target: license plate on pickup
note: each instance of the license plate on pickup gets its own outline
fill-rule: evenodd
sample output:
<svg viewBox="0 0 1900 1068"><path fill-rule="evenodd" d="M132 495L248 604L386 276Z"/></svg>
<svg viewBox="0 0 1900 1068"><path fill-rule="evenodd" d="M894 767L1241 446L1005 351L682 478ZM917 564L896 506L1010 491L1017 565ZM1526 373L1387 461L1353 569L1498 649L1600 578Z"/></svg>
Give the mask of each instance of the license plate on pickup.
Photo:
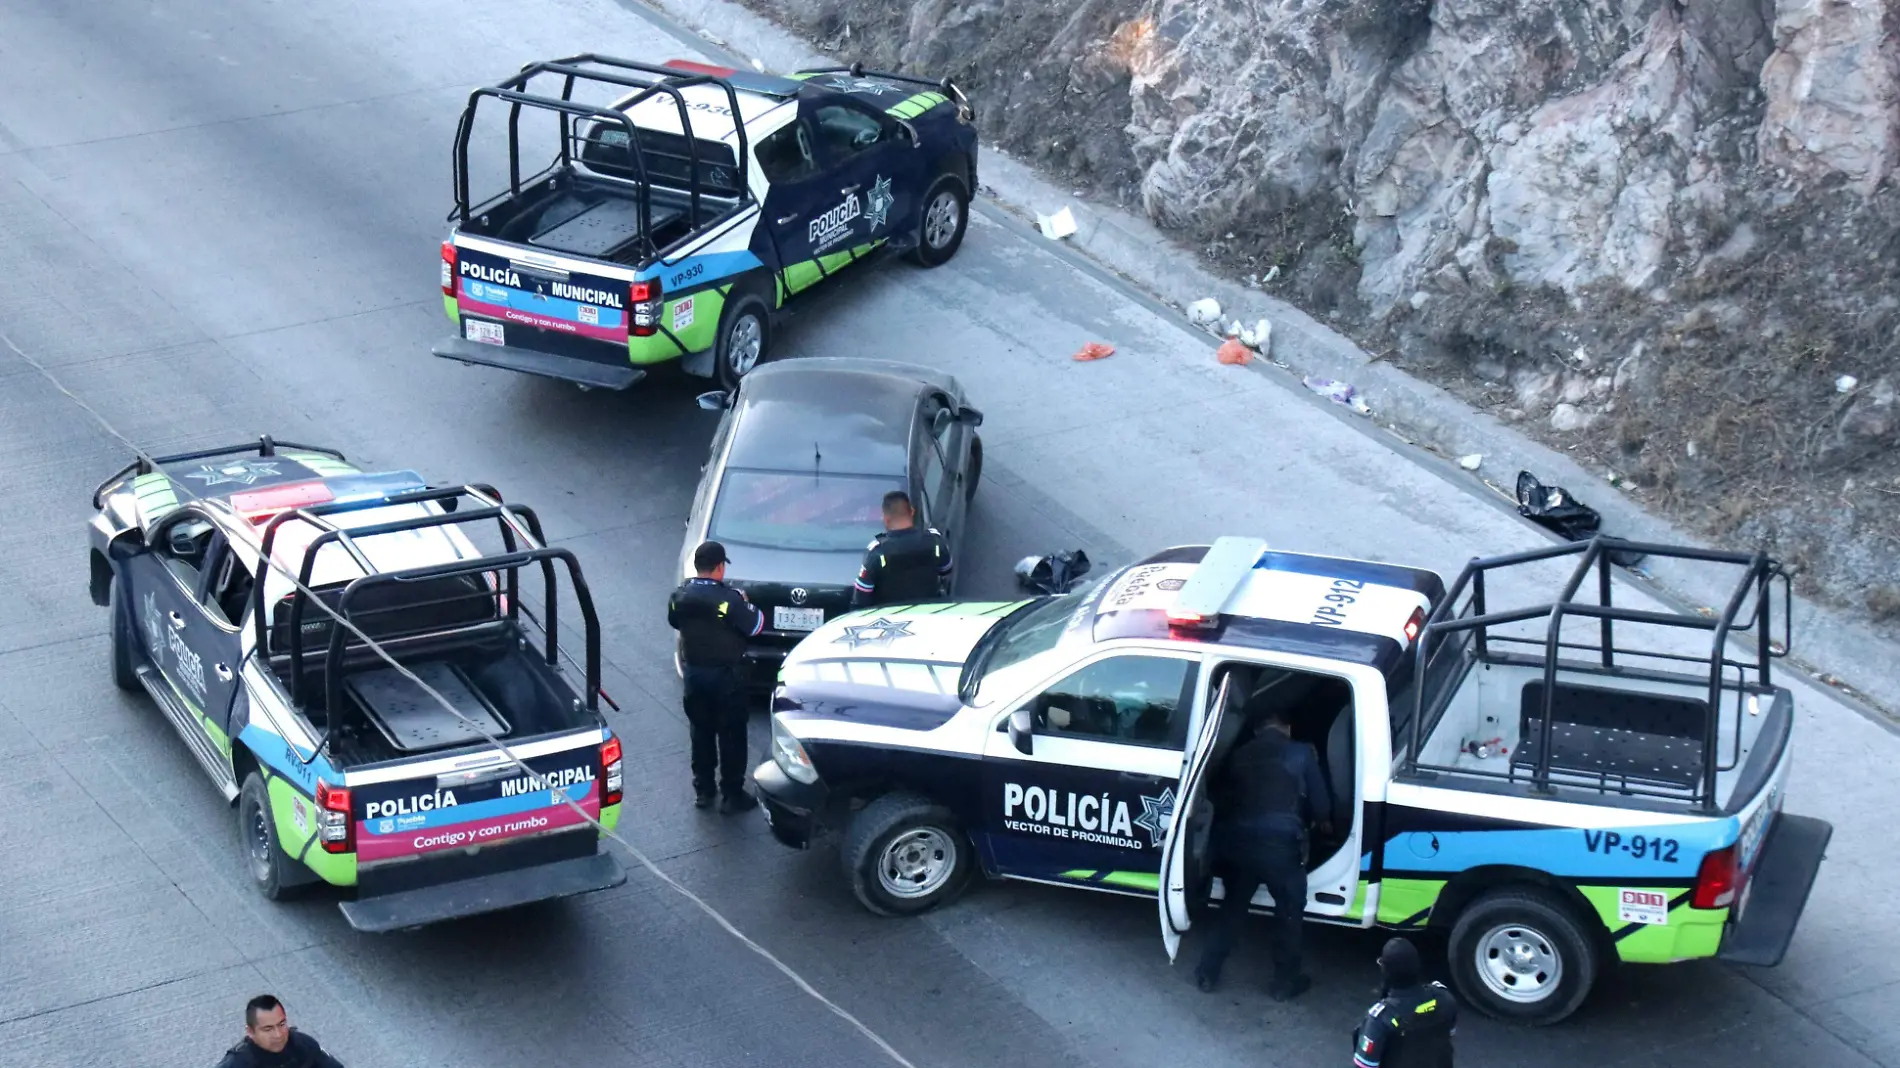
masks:
<svg viewBox="0 0 1900 1068"><path fill-rule="evenodd" d="M504 330L502 324L472 319L464 319L465 336L468 340L493 345L505 345Z"/></svg>
<svg viewBox="0 0 1900 1068"><path fill-rule="evenodd" d="M782 606L775 606L773 612L773 629L784 631L812 631L823 625L825 612L820 608L794 608Z"/></svg>

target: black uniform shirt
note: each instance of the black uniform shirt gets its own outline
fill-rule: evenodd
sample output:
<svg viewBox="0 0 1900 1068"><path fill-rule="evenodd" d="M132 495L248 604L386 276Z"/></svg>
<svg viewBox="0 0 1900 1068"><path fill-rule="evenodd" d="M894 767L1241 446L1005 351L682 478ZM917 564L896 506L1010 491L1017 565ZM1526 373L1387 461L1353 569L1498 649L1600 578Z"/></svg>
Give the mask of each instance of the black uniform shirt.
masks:
<svg viewBox="0 0 1900 1068"><path fill-rule="evenodd" d="M1222 823L1235 824L1279 825L1289 830L1302 830L1312 822L1330 820L1333 808L1330 793L1319 769L1317 757L1311 745L1294 740L1278 730L1264 727L1251 739L1234 750L1217 789L1217 801L1228 814Z"/></svg>
<svg viewBox="0 0 1900 1068"><path fill-rule="evenodd" d="M764 628L764 614L737 591L717 580L695 577L689 579L674 591L669 600L668 623L681 634L682 661L688 667L732 667L741 663L748 639L759 634Z"/></svg>
<svg viewBox="0 0 1900 1068"><path fill-rule="evenodd" d="M1356 1037L1353 1064L1356 1068L1452 1068L1453 1044L1458 1007L1450 992L1440 983L1436 982L1392 991L1370 1009Z"/></svg>
<svg viewBox="0 0 1900 1068"><path fill-rule="evenodd" d="M271 1053L258 1046L247 1036L230 1049L219 1064L219 1068L343 1068L343 1065L322 1048L315 1038L293 1028L283 1051Z"/></svg>
<svg viewBox="0 0 1900 1068"><path fill-rule="evenodd" d="M934 599L944 595L953 566L948 542L936 529L915 527L879 533L867 547L853 593L853 607Z"/></svg>

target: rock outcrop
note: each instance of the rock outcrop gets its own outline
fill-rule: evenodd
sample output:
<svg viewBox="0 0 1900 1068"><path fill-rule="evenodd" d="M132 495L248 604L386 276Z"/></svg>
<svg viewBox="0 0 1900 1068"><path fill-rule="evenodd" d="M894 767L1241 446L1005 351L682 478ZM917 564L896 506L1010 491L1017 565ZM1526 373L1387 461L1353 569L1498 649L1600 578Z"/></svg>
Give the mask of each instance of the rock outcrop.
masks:
<svg viewBox="0 0 1900 1068"><path fill-rule="evenodd" d="M1399 354L1400 362L1552 440L1597 456L1663 505L1719 537L1763 538L1807 566L1813 589L1866 605L1900 605L1900 274L1900 0L1145 0L749 0L841 54L961 77L976 93L989 139L1146 213L1237 274L1273 275L1266 287ZM1862 383L1843 394L1833 385L1843 373Z"/></svg>

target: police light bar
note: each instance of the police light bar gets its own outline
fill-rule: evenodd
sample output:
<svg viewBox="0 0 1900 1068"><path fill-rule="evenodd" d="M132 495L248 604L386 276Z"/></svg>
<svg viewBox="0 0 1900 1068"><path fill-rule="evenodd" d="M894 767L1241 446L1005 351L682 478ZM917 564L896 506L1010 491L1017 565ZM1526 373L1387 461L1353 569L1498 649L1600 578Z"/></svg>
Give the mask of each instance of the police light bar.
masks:
<svg viewBox="0 0 1900 1068"><path fill-rule="evenodd" d="M349 504L381 500L403 493L427 488L427 482L414 470L369 474L358 474L283 484L231 495L230 502L232 509L255 524L261 525L282 512L322 504Z"/></svg>
<svg viewBox="0 0 1900 1068"><path fill-rule="evenodd" d="M1262 538L1223 537L1216 540L1176 597L1168 612L1170 626L1189 628L1217 627L1228 604L1269 548Z"/></svg>

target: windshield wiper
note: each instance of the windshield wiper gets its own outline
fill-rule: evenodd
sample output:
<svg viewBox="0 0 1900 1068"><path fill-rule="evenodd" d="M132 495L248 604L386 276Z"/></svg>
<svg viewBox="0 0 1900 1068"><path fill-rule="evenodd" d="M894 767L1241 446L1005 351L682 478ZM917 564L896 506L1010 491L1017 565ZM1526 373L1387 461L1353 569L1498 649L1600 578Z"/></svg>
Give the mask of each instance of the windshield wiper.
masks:
<svg viewBox="0 0 1900 1068"><path fill-rule="evenodd" d="M958 697L965 706L973 704L978 682L1003 635L1013 629L1013 624L1025 614L1032 611L1053 599L1053 595L1044 595L1032 600L1006 615L982 635L972 647L959 678Z"/></svg>

